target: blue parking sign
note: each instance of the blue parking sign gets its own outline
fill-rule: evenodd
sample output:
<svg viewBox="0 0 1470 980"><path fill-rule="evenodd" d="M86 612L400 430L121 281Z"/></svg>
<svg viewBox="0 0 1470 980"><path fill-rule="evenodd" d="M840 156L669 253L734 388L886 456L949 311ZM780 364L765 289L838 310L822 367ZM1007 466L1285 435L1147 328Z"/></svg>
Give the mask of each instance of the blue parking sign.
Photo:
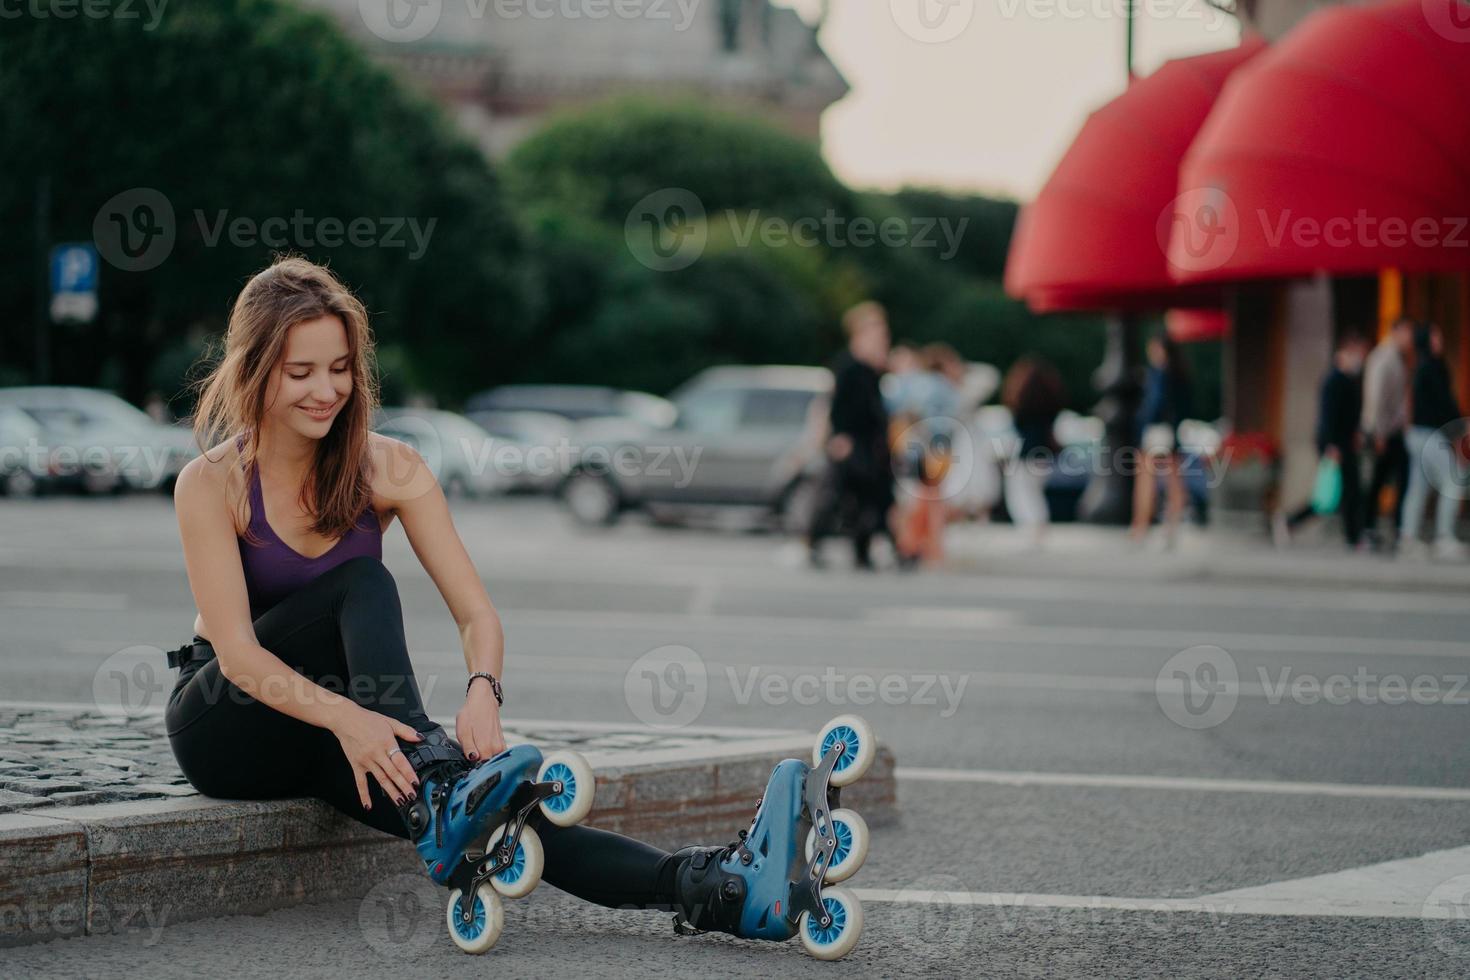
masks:
<svg viewBox="0 0 1470 980"><path fill-rule="evenodd" d="M99 263L97 250L92 243L67 243L53 247L50 254L51 316L53 321L75 321L88 322L96 316Z"/></svg>

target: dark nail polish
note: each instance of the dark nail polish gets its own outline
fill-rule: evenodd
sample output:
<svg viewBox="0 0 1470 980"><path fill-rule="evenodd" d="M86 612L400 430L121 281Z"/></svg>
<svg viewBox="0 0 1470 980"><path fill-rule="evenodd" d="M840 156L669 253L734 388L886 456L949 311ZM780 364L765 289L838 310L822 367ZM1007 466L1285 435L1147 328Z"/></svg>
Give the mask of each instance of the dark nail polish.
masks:
<svg viewBox="0 0 1470 980"><path fill-rule="evenodd" d="M472 752L468 754L469 760L473 761L477 761L478 758L477 753Z"/></svg>

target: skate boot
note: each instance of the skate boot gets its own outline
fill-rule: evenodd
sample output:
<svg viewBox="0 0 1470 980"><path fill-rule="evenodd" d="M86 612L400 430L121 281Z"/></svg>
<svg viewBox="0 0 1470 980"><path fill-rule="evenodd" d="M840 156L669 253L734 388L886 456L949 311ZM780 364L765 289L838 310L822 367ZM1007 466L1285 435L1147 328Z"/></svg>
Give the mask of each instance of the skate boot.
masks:
<svg viewBox="0 0 1470 980"><path fill-rule="evenodd" d="M430 878L452 889L445 915L449 935L464 952L483 953L494 945L505 922L501 897L518 898L529 894L540 881L545 856L538 834L526 822L537 809L552 824L568 827L582 820L592 808L595 781L589 764L576 752L558 751L544 757L533 745L516 745L477 765L470 764L441 727L418 743L399 742L420 779L420 793L400 810Z"/></svg>
<svg viewBox="0 0 1470 980"><path fill-rule="evenodd" d="M865 822L855 811L838 807L840 788L862 777L876 753L876 742L869 726L857 716L845 715L828 722L815 741L812 767L800 759L785 759L774 768L749 830L740 831L738 840L722 847L689 846L675 852L675 931L685 935L714 930L741 937L784 941L798 934L806 951L818 959L831 960L845 956L857 944L863 924L862 908L856 897L845 889L824 887L847 879L858 870L867 854L869 836Z"/></svg>

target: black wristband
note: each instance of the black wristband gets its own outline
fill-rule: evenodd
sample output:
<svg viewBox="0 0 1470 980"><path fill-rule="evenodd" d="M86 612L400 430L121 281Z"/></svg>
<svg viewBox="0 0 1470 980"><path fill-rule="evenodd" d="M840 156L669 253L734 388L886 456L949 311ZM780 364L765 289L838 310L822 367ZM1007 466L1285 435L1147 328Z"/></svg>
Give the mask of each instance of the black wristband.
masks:
<svg viewBox="0 0 1470 980"><path fill-rule="evenodd" d="M471 674L467 686L467 694L475 679L480 678L484 678L488 680L498 705L503 706L503 695L501 686L498 680L490 672L479 671Z"/></svg>

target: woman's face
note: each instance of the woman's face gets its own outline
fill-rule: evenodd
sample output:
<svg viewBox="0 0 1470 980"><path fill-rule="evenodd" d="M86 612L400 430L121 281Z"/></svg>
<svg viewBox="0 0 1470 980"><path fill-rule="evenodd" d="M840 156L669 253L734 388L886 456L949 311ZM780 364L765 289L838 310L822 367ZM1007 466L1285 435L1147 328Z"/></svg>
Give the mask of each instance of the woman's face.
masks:
<svg viewBox="0 0 1470 980"><path fill-rule="evenodd" d="M1443 357L1445 345L1443 331L1437 326L1430 330L1430 348L1432 353L1437 357Z"/></svg>
<svg viewBox="0 0 1470 980"><path fill-rule="evenodd" d="M312 439L321 439L330 429L333 421L352 394L353 386L350 357L345 328L338 317L329 315L293 325L289 329L284 353L267 386L265 414L270 423Z"/></svg>
<svg viewBox="0 0 1470 980"><path fill-rule="evenodd" d="M1150 339L1147 345L1147 355L1149 362L1155 367L1161 369L1167 367L1167 355L1163 344L1158 339Z"/></svg>

